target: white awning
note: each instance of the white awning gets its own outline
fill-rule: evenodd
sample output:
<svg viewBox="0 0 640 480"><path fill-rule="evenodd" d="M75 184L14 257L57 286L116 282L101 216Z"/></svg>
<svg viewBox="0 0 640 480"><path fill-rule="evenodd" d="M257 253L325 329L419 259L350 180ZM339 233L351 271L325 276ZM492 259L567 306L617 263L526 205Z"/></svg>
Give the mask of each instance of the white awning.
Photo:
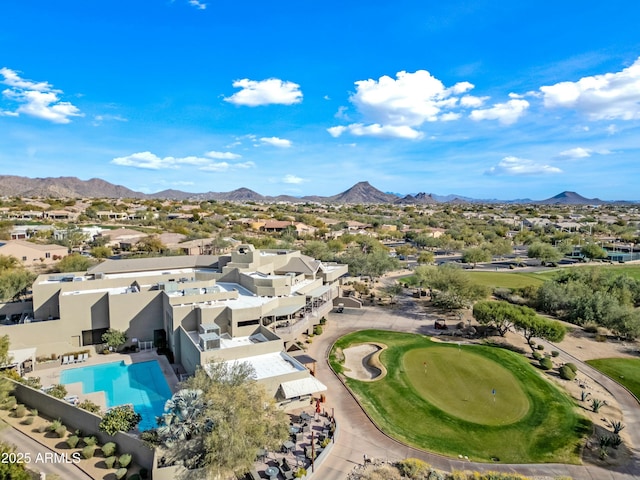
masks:
<svg viewBox="0 0 640 480"><path fill-rule="evenodd" d="M289 399L327 390L327 387L313 376L309 376L309 377L302 379L285 382L279 384L285 399Z"/></svg>
<svg viewBox="0 0 640 480"><path fill-rule="evenodd" d="M310 291L305 293L306 296L309 297L315 298L320 297L331 290L331 286L330 284L326 284L326 285L321 286L314 289Z"/></svg>
<svg viewBox="0 0 640 480"><path fill-rule="evenodd" d="M292 315L305 306L303 305L286 305L284 306L277 307L269 311L264 314L265 317L271 316L275 316L275 317Z"/></svg>
<svg viewBox="0 0 640 480"><path fill-rule="evenodd" d="M8 350L9 364L7 365L20 365L26 361L31 359L35 364L35 357L37 348L24 348L26 349Z"/></svg>

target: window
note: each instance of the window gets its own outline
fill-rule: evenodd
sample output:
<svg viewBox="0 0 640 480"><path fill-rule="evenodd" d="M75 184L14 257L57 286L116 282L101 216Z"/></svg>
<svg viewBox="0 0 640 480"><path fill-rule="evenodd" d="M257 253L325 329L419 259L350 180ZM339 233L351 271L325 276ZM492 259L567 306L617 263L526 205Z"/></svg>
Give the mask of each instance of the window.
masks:
<svg viewBox="0 0 640 480"><path fill-rule="evenodd" d="M238 327L242 327L259 324L260 320L258 319L254 319L256 320L240 321L238 323Z"/></svg>
<svg viewBox="0 0 640 480"><path fill-rule="evenodd" d="M27 257L25 256L23 256L22 259L22 261L27 261Z"/></svg>
<svg viewBox="0 0 640 480"><path fill-rule="evenodd" d="M50 252L46 252L45 255L46 258L51 258L51 254Z"/></svg>

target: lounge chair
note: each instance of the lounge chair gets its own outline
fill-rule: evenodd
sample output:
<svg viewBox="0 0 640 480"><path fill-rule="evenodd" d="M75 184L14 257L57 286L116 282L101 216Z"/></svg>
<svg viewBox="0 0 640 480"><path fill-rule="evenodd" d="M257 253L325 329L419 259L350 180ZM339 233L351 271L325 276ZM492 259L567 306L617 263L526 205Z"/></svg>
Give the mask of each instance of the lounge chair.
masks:
<svg viewBox="0 0 640 480"><path fill-rule="evenodd" d="M76 395L71 395L64 397L64 401L65 401L70 404L75 406L76 405L79 403L79 397Z"/></svg>
<svg viewBox="0 0 640 480"><path fill-rule="evenodd" d="M62 365L68 365L70 362L70 357L68 356L63 356L62 359Z"/></svg>
<svg viewBox="0 0 640 480"><path fill-rule="evenodd" d="M79 360L81 362L86 362L88 360L89 356L89 354L88 353L84 353L80 355Z"/></svg>

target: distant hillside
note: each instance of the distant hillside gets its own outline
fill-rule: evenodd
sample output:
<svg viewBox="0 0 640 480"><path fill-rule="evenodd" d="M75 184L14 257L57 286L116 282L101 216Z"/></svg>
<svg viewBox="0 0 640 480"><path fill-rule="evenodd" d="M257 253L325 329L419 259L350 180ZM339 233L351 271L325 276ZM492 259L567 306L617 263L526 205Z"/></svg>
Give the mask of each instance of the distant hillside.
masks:
<svg viewBox="0 0 640 480"><path fill-rule="evenodd" d="M539 204L548 205L590 205L606 203L601 200L596 198L592 199L587 198L575 192L565 191L557 195L548 199L540 201L535 203Z"/></svg>
<svg viewBox="0 0 640 480"><path fill-rule="evenodd" d="M121 185L115 185L97 178L84 181L75 177L41 178L31 178L16 176L0 175L0 191L5 196L44 197L70 198L83 197L116 198L143 198L145 194L131 190Z"/></svg>
<svg viewBox="0 0 640 480"><path fill-rule="evenodd" d="M370 185L368 181L363 181L356 184L347 190L339 194L326 198L326 201L330 203L357 204L393 203L399 199L394 194L388 194L381 191Z"/></svg>
<svg viewBox="0 0 640 480"><path fill-rule="evenodd" d="M228 192L215 192L193 193L170 189L150 194L135 191L120 185L115 185L101 179L81 180L75 177L41 178L33 178L5 175L0 175L0 195L7 196L33 197L76 198L151 198L158 199L185 200L197 202L209 200L239 202L306 202L352 204L432 204L442 202L455 203L496 203L557 205L588 205L608 203L623 204L638 203L627 201L606 202L596 198L590 199L582 196L575 192L566 191L548 199L539 201L527 199L500 200L494 199L475 199L460 195L440 195L422 192L403 196L393 193L386 193L379 190L366 181L359 182L343 192L329 197L314 195L295 197L289 195L265 196L247 188L241 188Z"/></svg>

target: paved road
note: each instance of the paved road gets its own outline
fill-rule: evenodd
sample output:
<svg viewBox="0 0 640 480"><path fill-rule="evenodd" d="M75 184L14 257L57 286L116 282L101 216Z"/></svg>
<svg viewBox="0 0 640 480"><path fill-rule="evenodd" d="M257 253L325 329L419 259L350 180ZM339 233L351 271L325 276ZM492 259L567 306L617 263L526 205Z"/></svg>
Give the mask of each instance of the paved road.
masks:
<svg viewBox="0 0 640 480"><path fill-rule="evenodd" d="M556 464L519 465L489 464L466 462L429 453L400 444L381 433L369 419L352 396L330 369L326 360L328 352L335 340L350 332L368 328L413 332L424 334L435 333L431 328L436 317L423 316L419 320L412 306L414 302L403 302L397 310L369 307L365 307L361 315L330 314L323 335L315 337L308 353L318 360L316 375L328 388L326 409L334 411L340 430L335 446L329 458L318 468L316 477L325 480L344 480L356 465L363 464L363 457L397 460L409 457L419 458L442 470L451 471L455 469L464 470L515 472L531 476L569 476L576 480L617 480L640 479L640 465L637 460L622 468L611 470L589 465L579 466ZM616 384L576 359L581 371L588 371L593 378L603 382L604 386L613 394L620 404L629 433L633 430L632 438L635 446L640 445L640 410L637 402L625 389L617 388ZM638 452L634 449L634 458L638 459Z"/></svg>
<svg viewBox="0 0 640 480"><path fill-rule="evenodd" d="M71 463L61 463L59 459L56 463L51 456L53 452L46 447L19 431L8 425L0 430L0 439L16 446L16 453L30 453L30 461L27 468L36 471L43 472L48 475L57 475L60 479L87 480L92 480L92 477L86 474L76 466Z"/></svg>

